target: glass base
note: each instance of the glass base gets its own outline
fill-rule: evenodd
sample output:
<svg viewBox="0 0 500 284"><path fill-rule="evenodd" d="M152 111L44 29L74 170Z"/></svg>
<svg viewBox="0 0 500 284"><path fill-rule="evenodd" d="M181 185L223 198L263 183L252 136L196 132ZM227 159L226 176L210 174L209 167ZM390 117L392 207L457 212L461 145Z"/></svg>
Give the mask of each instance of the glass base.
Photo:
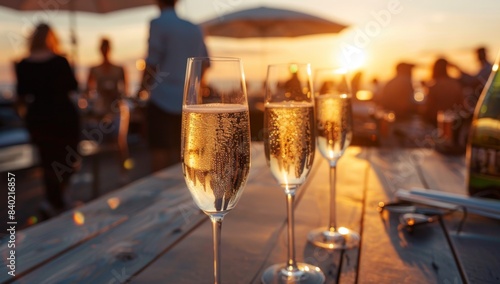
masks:
<svg viewBox="0 0 500 284"><path fill-rule="evenodd" d="M321 284L325 282L325 277L321 269L315 266L304 263L297 263L298 270L294 271L288 271L284 264L276 264L266 269L263 274L261 280L263 284Z"/></svg>
<svg viewBox="0 0 500 284"><path fill-rule="evenodd" d="M349 249L359 247L360 237L358 233L347 228L343 227L338 228L338 230L334 231L330 231L328 227L323 227L311 231L308 235L308 240L314 245L322 248L329 249Z"/></svg>

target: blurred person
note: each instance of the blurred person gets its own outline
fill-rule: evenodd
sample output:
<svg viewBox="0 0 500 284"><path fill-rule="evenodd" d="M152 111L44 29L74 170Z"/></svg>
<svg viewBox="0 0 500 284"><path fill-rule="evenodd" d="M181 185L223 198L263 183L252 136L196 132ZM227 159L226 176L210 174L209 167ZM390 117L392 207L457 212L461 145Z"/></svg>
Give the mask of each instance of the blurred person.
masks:
<svg viewBox="0 0 500 284"><path fill-rule="evenodd" d="M397 121L399 121L407 119L416 112L416 106L414 100L414 92L412 74L413 64L403 63L399 63L396 67L396 75L386 83L376 101L384 110L394 112Z"/></svg>
<svg viewBox="0 0 500 284"><path fill-rule="evenodd" d="M449 66L457 69L460 73L460 77L459 79L462 84L464 88L465 102L465 106L468 112L472 114L476 105L480 95L488 79L492 70L492 64L488 61L487 50L485 47L478 47L475 51L477 60L480 66L479 70L475 74L471 74L467 73L455 64L449 63Z"/></svg>
<svg viewBox="0 0 500 284"><path fill-rule="evenodd" d="M372 101L376 101L380 98L381 94L381 90L382 90L380 82L378 78L374 77L371 81L371 88L373 95Z"/></svg>
<svg viewBox="0 0 500 284"><path fill-rule="evenodd" d="M292 73L290 77L283 85L283 89L284 93L283 92L284 98L282 99L294 99L303 95L302 90L301 81L299 80L298 73L295 71L290 72Z"/></svg>
<svg viewBox="0 0 500 284"><path fill-rule="evenodd" d="M475 50L476 58L480 66L478 71L473 74L466 73L459 67L455 64L448 63L448 65L456 69L460 74L459 80L462 85L464 98L463 103L464 107L460 114L461 124L460 143L464 143L467 139L468 134L472 123L472 117L481 94L492 71L492 65L489 61L486 47L481 46Z"/></svg>
<svg viewBox="0 0 500 284"><path fill-rule="evenodd" d="M77 149L80 135L80 127L79 114L75 105L70 99L70 92L77 90L78 84L73 72L66 58L59 54L59 44L56 34L49 25L42 23L37 26L29 39L29 55L16 64L15 69L17 83L16 87L17 95L17 105L21 115L25 120L32 143L37 147L43 172L43 179L45 190L45 199L39 207L43 218L53 217L71 206L70 205L65 192L70 178L79 165L79 159L73 155Z"/></svg>
<svg viewBox="0 0 500 284"><path fill-rule="evenodd" d="M102 38L100 43L99 50L103 59L100 64L90 68L87 81L87 90L86 95L88 99L93 101L93 113L99 121L102 121L110 125L111 135L107 138L118 145L120 166L123 182L127 179L126 173L130 167L131 160L129 158L129 152L127 138L129 126L130 114L129 108L124 98L127 94L127 82L124 67L113 64L110 60L111 42L106 38Z"/></svg>
<svg viewBox="0 0 500 284"><path fill-rule="evenodd" d="M438 111L451 111L456 112L463 108L463 100L464 100L462 87L458 80L449 76L447 68L448 64L447 60L443 58L438 58L435 62L432 69L432 81L426 84L427 88L428 88L424 110L424 117L426 121L435 126L437 126L437 115Z"/></svg>
<svg viewBox="0 0 500 284"><path fill-rule="evenodd" d="M176 0L155 0L161 12L160 16L150 21L150 27L148 45L148 54L146 60L146 67L139 92L150 91L150 99L147 106L148 138L149 146L151 150L152 170L156 171L180 161L181 137L181 119L184 82L187 58L208 56L202 31L199 27L178 17L175 11Z"/></svg>

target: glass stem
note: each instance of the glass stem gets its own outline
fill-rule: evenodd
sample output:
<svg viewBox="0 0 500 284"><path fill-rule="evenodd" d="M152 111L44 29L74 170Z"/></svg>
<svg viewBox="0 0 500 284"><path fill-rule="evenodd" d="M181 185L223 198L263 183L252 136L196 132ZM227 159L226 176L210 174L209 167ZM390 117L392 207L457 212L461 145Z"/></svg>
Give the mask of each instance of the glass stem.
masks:
<svg viewBox="0 0 500 284"><path fill-rule="evenodd" d="M329 227L329 231L334 232L335 232L337 227L336 226L336 165L330 165L330 210Z"/></svg>
<svg viewBox="0 0 500 284"><path fill-rule="evenodd" d="M223 216L217 215L210 215L211 223L212 221L213 237L214 260L214 283L216 284L220 284L221 282L221 263L220 258L221 252L220 254L221 242L221 230L222 226Z"/></svg>
<svg viewBox="0 0 500 284"><path fill-rule="evenodd" d="M295 258L295 251L294 228L294 212L293 207L295 196L295 190L289 190L286 195L287 201L287 213L288 219L287 217L288 225L288 258L286 270L292 272L298 270L297 264Z"/></svg>

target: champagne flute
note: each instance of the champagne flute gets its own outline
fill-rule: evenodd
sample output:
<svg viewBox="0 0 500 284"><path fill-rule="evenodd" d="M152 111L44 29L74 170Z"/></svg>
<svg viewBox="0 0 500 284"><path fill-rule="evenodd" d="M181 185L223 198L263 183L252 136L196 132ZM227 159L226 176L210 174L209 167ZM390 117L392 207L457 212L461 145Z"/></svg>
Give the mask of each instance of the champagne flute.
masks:
<svg viewBox="0 0 500 284"><path fill-rule="evenodd" d="M222 222L225 215L234 208L240 198L246 183L250 167L250 137L249 114L244 76L241 60L236 58L196 57L187 59L187 65L182 116L181 154L183 174L187 185L196 205L211 219L213 230L214 260L214 283L221 284L220 238Z"/></svg>
<svg viewBox="0 0 500 284"><path fill-rule="evenodd" d="M288 226L288 259L286 263L272 265L264 271L261 279L263 283L323 283L325 278L323 274L319 268L305 263L298 263L295 259L294 226L294 214L293 205L296 192L300 185L304 183L312 167L315 150L314 108L310 64L279 64L268 66L265 101L264 124L265 131L264 138L265 154L267 163L273 175L285 192L287 204Z"/></svg>
<svg viewBox="0 0 500 284"><path fill-rule="evenodd" d="M342 68L332 68L328 69L319 69L315 74L315 83L316 121L317 145L322 156L328 160L330 168L330 213L328 226L319 228L312 231L308 234L308 240L313 244L319 247L330 249L345 249L357 247L360 239L359 234L345 227L337 227L336 220L336 169L337 163L348 147L352 139L352 122L351 91L347 76L347 70Z"/></svg>

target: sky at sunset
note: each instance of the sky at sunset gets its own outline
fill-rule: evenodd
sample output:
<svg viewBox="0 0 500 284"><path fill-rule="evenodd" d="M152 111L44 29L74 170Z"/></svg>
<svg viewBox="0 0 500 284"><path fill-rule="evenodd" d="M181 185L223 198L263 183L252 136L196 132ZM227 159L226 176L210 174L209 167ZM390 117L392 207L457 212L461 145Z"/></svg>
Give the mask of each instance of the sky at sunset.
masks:
<svg viewBox="0 0 500 284"><path fill-rule="evenodd" d="M404 61L417 64L414 77L419 80L428 79L428 71L437 56L444 56L467 71L473 72L479 68L475 60L474 49L482 44L489 49L489 61L493 61L500 47L498 32L500 25L500 1L496 0L363 0L344 1L334 0L277 0L273 1L241 0L180 0L176 9L180 17L199 23L224 14L256 6L264 6L297 10L344 24L349 27L337 34L308 36L292 39L230 39L210 37L206 39L210 54L216 56L233 56L242 58L248 81L261 81L265 74L267 63L308 62L315 68L338 64L345 59L364 72L366 80L376 77L383 81L392 76L396 62ZM77 74L82 84L90 65L99 62L98 45L99 39L103 36L109 37L113 44L112 57L115 62L126 66L133 90L139 77L134 63L145 56L149 20L157 16L158 11L155 5L101 15L103 14L76 13L78 43ZM25 54L25 39L35 24L40 20L48 21L55 29L61 40L64 52L70 53L69 30L69 13L60 11L19 12L15 10L0 8L0 87L13 83L12 62Z"/></svg>

